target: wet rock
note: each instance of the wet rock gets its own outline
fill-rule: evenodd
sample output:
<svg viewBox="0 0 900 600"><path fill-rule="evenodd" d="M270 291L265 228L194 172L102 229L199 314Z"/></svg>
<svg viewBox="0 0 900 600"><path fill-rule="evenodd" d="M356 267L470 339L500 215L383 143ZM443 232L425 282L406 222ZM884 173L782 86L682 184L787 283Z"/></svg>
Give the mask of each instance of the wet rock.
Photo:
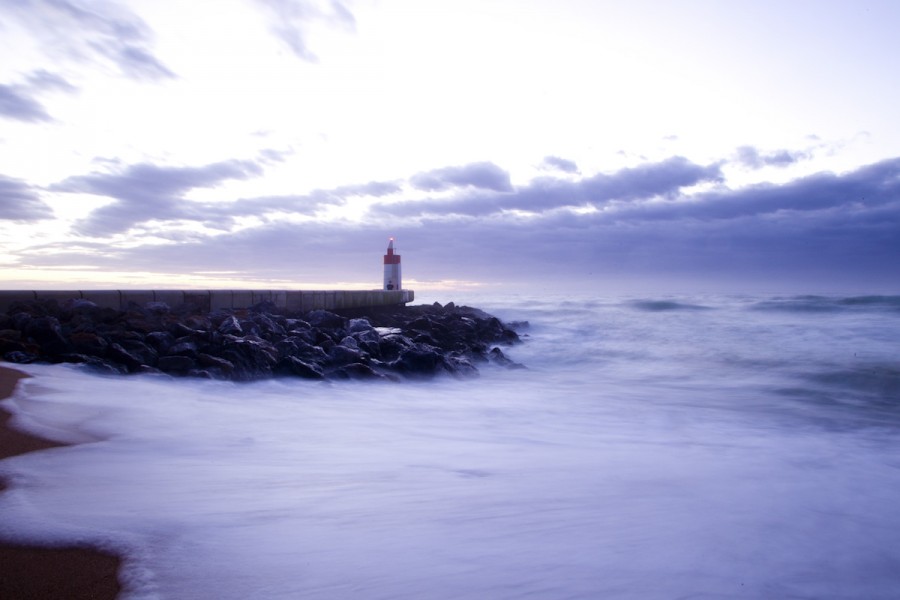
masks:
<svg viewBox="0 0 900 600"><path fill-rule="evenodd" d="M164 356L159 358L157 366L162 372L179 374L180 373L185 374L196 366L195 362L191 357L180 355L174 355L170 356Z"/></svg>
<svg viewBox="0 0 900 600"><path fill-rule="evenodd" d="M235 316L231 315L226 317L218 327L217 330L220 334L227 335L242 335L243 330L238 320Z"/></svg>
<svg viewBox="0 0 900 600"><path fill-rule="evenodd" d="M277 373L285 375L292 375L307 379L315 379L320 380L325 378L324 372L317 364L304 361L290 355L278 363Z"/></svg>
<svg viewBox="0 0 900 600"><path fill-rule="evenodd" d="M446 374L461 377L478 375L478 364L506 368L521 368L496 346L519 343L518 333L494 317L477 309L449 304L365 308L339 311L316 310L303 314L276 314L266 303L242 310L218 310L210 313L189 304L172 309L163 304L131 305L126 312L98 307L89 302L69 301L62 308L53 301L17 302L0 320L0 355L9 361L77 362L103 373L166 373L182 376L248 381L276 375L315 379L398 379L398 375L417 378Z"/></svg>

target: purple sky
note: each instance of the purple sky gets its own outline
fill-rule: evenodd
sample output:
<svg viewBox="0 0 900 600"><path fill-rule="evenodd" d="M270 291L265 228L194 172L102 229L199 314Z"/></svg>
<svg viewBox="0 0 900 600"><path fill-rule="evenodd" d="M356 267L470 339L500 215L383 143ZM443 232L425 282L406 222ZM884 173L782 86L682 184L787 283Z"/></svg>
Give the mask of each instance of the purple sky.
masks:
<svg viewBox="0 0 900 600"><path fill-rule="evenodd" d="M378 287L386 239L393 235L403 259L406 286L416 289L554 286L590 290L731 290L891 292L900 289L900 92L891 74L900 43L891 26L900 20L900 5L890 2L713 2L463 1L443 5L405 0L358 1L246 0L189 3L128 1L24 0L0 3L0 240L3 252L0 286L9 288L168 287Z"/></svg>

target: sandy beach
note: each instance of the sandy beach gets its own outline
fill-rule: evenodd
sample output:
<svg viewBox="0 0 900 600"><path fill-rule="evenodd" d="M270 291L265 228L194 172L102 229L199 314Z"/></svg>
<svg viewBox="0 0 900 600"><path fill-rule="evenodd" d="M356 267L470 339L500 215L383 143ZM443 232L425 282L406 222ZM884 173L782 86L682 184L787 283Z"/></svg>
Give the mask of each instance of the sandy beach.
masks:
<svg viewBox="0 0 900 600"><path fill-rule="evenodd" d="M121 561L120 557L92 549L76 547L56 548L28 547L4 543L0 538L0 598L12 600L103 600L116 598L121 588L117 576ZM0 459L22 454L61 446L61 444L40 438L12 428L9 424L10 414L0 408ZM25 374L0 365L0 399L8 397ZM0 494L6 488L5 482L0 481Z"/></svg>

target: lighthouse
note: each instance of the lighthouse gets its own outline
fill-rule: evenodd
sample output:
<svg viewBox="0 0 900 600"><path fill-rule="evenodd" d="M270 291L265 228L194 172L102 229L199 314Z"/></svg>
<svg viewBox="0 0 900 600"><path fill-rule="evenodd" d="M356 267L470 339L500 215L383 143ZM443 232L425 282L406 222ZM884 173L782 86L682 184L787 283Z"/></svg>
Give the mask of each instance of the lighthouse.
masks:
<svg viewBox="0 0 900 600"><path fill-rule="evenodd" d="M388 291L393 290L401 290L402 286L400 254L394 254L394 238L390 237L387 249L387 254L384 255L384 280L383 289Z"/></svg>

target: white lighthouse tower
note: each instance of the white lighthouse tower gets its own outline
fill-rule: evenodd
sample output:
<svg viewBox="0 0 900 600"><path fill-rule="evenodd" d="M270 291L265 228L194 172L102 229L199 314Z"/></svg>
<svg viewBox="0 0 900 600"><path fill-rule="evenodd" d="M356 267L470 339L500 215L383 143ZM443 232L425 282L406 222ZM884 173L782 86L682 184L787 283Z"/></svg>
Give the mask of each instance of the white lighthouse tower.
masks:
<svg viewBox="0 0 900 600"><path fill-rule="evenodd" d="M383 290L402 290L401 266L400 254L394 254L394 238L390 237L387 249L387 254L384 255L384 279Z"/></svg>

